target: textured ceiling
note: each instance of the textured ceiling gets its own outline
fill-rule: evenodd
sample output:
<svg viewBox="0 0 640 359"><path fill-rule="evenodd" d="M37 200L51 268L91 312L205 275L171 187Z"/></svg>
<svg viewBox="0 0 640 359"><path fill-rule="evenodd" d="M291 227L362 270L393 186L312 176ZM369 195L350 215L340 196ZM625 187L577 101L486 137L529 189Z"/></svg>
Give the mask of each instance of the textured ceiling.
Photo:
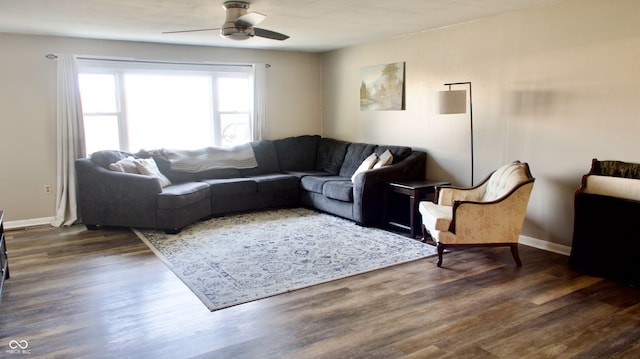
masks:
<svg viewBox="0 0 640 359"><path fill-rule="evenodd" d="M217 46L322 52L349 46L380 41L517 10L554 3L560 0L251 0L251 10L268 16L258 27L290 35L290 39L283 41L254 38L244 41L236 41L220 38L218 31L174 34L160 34L165 31L220 27L226 16L220 0L0 0L0 32L106 39Z"/></svg>

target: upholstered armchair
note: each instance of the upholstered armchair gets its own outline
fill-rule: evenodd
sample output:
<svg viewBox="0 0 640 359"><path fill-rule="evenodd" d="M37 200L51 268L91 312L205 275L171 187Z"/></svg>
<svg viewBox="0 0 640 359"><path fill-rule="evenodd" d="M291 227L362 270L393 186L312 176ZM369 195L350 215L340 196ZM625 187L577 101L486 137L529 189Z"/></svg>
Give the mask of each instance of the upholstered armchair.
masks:
<svg viewBox="0 0 640 359"><path fill-rule="evenodd" d="M438 187L434 203L426 201L420 202L419 208L422 218L423 242L430 238L436 242L439 256L437 266L441 267L444 250L448 247L479 246L509 246L517 267L522 265L518 252L518 241L531 191L535 180L532 176L528 164L515 161L496 170L478 185L472 188Z"/></svg>

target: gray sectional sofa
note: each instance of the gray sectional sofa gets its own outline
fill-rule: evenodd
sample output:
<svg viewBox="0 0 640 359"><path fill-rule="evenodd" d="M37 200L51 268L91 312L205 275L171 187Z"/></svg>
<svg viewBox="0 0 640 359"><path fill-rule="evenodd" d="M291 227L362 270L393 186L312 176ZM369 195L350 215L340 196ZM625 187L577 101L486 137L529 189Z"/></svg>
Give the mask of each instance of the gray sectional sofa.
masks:
<svg viewBox="0 0 640 359"><path fill-rule="evenodd" d="M193 172L176 171L164 150L142 151L135 154L118 151L99 151L86 158L76 160L79 211L83 223L91 230L102 226L116 226L161 229L168 233L177 233L185 226L201 219L238 212L278 207L306 206L352 220L363 226L379 225L382 215L384 183L393 179L425 179L426 152L413 150L409 147L354 143L311 135L272 140L250 142L257 164L254 168L222 168ZM118 172L109 169L110 165L128 157L141 158L153 158L158 169L172 183L163 187L157 177L139 174ZM351 178L363 161L373 153L381 155L387 150L394 156L391 165L368 170Z"/></svg>

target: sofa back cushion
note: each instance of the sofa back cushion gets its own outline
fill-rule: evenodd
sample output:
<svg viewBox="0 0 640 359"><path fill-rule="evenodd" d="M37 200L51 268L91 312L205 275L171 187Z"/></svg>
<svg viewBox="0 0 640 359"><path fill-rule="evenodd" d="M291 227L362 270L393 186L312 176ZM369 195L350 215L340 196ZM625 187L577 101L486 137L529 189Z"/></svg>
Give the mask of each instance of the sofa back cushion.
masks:
<svg viewBox="0 0 640 359"><path fill-rule="evenodd" d="M322 138L319 143L318 147L316 165L316 170L326 172L332 175L336 175L338 174L343 163L349 146L349 142L327 138Z"/></svg>
<svg viewBox="0 0 640 359"><path fill-rule="evenodd" d="M351 177L366 158L373 153L377 146L376 145L360 143L351 143L348 147L346 155L339 172L339 175L345 177Z"/></svg>
<svg viewBox="0 0 640 359"><path fill-rule="evenodd" d="M315 169L318 144L320 140L320 136L316 135L302 135L304 136L291 137L275 140L273 142L275 146L278 158L279 166L282 171L309 171Z"/></svg>
<svg viewBox="0 0 640 359"><path fill-rule="evenodd" d="M108 169L110 164L118 162L118 161L134 155L130 153L122 151L112 150L104 150L102 151L98 151L91 154L90 158L92 162L104 168Z"/></svg>
<svg viewBox="0 0 640 359"><path fill-rule="evenodd" d="M258 164L257 168L245 169L239 169L240 173L244 176L251 176L274 173L280 172L280 167L274 142L270 140L264 140L260 141L255 141L250 143L254 151L255 157Z"/></svg>
<svg viewBox="0 0 640 359"><path fill-rule="evenodd" d="M161 173L165 175L172 183L180 183L205 180L208 179L216 179L237 178L242 176L239 170L234 168L229 168L213 169L197 172L189 172L179 171L171 169L171 163L165 154L163 150L156 150L148 151L142 150L135 155L142 158L146 158L150 157L154 159Z"/></svg>
<svg viewBox="0 0 640 359"><path fill-rule="evenodd" d="M135 155L141 158L153 158L160 172L164 175L173 183L182 183L186 182L197 181L197 177L198 173L190 173L172 170L170 161L164 154L162 150L152 150L150 151L142 150L135 154Z"/></svg>
<svg viewBox="0 0 640 359"><path fill-rule="evenodd" d="M375 153L380 157L387 149L392 154L393 160L392 164L398 163L408 157L412 152L411 147L397 146L380 145L375 149Z"/></svg>
<svg viewBox="0 0 640 359"><path fill-rule="evenodd" d="M610 176L627 178L640 179L640 163L636 163L626 162L614 160L602 160L592 159L592 168L589 174L594 174L606 176Z"/></svg>
<svg viewBox="0 0 640 359"><path fill-rule="evenodd" d="M485 193L483 194L482 201L493 201L505 195L517 186L525 182L530 179L526 167L517 161L510 164L505 165L496 170L487 181Z"/></svg>
<svg viewBox="0 0 640 359"><path fill-rule="evenodd" d="M584 192L594 194L605 196L629 199L631 200L640 201L640 180L631 178L595 175L589 175L585 177L586 184Z"/></svg>

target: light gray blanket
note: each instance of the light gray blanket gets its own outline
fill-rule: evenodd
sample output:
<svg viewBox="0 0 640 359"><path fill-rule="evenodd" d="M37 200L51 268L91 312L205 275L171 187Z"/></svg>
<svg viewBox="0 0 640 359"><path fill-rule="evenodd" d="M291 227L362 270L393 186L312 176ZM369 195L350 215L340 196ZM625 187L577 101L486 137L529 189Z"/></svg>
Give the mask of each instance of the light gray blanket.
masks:
<svg viewBox="0 0 640 359"><path fill-rule="evenodd" d="M258 166L251 144L246 144L228 148L218 147L209 147L197 150L163 150L171 164L171 170L194 173L214 169L232 168L239 169L254 168Z"/></svg>

